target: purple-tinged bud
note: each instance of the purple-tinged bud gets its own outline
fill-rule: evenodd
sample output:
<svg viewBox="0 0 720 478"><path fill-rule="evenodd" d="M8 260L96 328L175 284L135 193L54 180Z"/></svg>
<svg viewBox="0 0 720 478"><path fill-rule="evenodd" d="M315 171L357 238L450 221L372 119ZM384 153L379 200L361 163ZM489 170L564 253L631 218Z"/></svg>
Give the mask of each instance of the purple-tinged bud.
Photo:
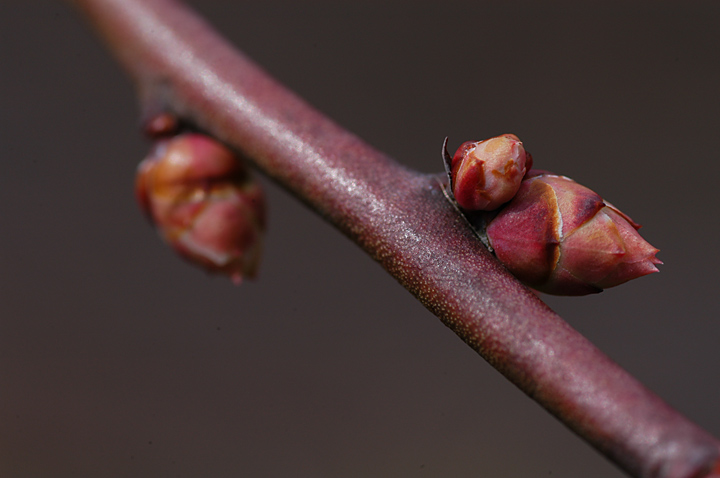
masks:
<svg viewBox="0 0 720 478"><path fill-rule="evenodd" d="M249 173L232 151L212 138L199 134L184 134L158 142L147 158L139 164L136 182L136 195L141 207L155 225L163 238L184 258L210 271L227 275L238 284L242 278L253 278L256 274L261 252L262 239L265 226L265 206L263 193L258 184L250 179Z"/></svg>
<svg viewBox="0 0 720 478"><path fill-rule="evenodd" d="M561 295L582 295L600 292L605 289L657 271L656 264L662 264L655 256L658 250L645 241L637 232L640 226L613 206L603 200L598 194L566 177L534 170L527 175L515 197L490 222L486 230L489 242L499 260L519 279L531 287L546 293Z"/></svg>
<svg viewBox="0 0 720 478"><path fill-rule="evenodd" d="M496 209L513 198L520 186L522 179L531 166L532 160L517 137L511 134L505 134L488 140L463 143L452 158L451 171L451 179L453 195L459 206L470 211L482 210L487 211Z"/></svg>

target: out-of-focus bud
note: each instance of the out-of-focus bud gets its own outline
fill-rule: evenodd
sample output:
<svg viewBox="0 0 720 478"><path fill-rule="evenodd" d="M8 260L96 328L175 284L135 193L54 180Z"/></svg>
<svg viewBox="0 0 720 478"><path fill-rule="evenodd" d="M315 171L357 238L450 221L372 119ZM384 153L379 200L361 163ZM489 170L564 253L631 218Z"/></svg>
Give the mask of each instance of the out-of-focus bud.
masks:
<svg viewBox="0 0 720 478"><path fill-rule="evenodd" d="M532 158L524 149L518 137L512 134L506 134L483 141L463 143L452 158L451 173L452 192L459 206L470 211L481 210L488 211L496 209L513 198L520 186L523 177L532 165Z"/></svg>
<svg viewBox="0 0 720 478"><path fill-rule="evenodd" d="M256 274L261 252L262 239L265 227L265 208L264 197L259 185L250 178L249 173L232 151L212 138L194 133L181 135L158 142L147 158L139 164L136 182L136 196L142 208L156 226L161 235L181 256L211 272L226 274L237 284L244 278L253 278Z"/></svg>
<svg viewBox="0 0 720 478"><path fill-rule="evenodd" d="M657 271L656 264L662 264L655 256L658 250L645 241L637 232L640 226L594 192L568 178L536 170L530 172L513 200L505 206L486 228L489 242L499 260L517 277L529 286L546 293L561 295L583 295L593 293Z"/></svg>
<svg viewBox="0 0 720 478"><path fill-rule="evenodd" d="M177 134L180 124L180 120L174 115L170 113L164 112L151 117L144 123L143 128L144 133L149 137L155 139L163 137L166 137Z"/></svg>

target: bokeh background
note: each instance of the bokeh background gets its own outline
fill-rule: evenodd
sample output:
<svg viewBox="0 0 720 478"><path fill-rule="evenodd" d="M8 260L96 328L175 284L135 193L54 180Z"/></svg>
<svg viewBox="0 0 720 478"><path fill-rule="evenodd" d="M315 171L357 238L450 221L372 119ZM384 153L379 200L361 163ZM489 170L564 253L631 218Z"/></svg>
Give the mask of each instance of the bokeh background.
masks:
<svg viewBox="0 0 720 478"><path fill-rule="evenodd" d="M270 225L260 280L237 288L222 278L210 277L173 257L139 213L132 194L134 169L149 147L138 132L136 101L131 84L77 15L61 2L0 2L0 467L2 477L540 477L620 477L624 474L572 434L477 356L360 250L281 189L263 178L270 201ZM463 141L513 132L522 139L540 167L563 173L593 188L644 225L644 237L661 250L662 272L589 298L547 298L548 303L584 335L684 414L720 437L720 305L717 301L720 107L720 4L716 1L507 1L208 1L192 3L231 40L283 82L346 127L409 166L428 172L441 170L439 147L447 134L453 149Z"/></svg>

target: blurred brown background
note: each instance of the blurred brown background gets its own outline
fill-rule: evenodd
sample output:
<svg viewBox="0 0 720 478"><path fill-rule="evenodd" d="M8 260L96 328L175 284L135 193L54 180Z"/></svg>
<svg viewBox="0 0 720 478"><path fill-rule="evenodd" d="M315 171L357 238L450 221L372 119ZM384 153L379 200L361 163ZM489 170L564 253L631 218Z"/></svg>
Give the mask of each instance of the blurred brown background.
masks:
<svg viewBox="0 0 720 478"><path fill-rule="evenodd" d="M149 147L138 133L135 93L123 74L79 18L61 2L0 2L0 227L0 477L48 477L619 477L623 474L558 423L478 357L353 244L264 178L270 198L270 228L260 281L239 287L186 266L165 248L136 208L132 193L134 169ZM193 1L224 34L277 77L336 120L403 163L423 171L441 171L440 145L447 134L453 149L463 141L512 132L520 136L540 167L563 173L595 189L642 224L644 236L661 251L662 272L589 298L547 298L551 306L587 337L674 406L716 435L720 435L720 306L717 299L720 166L717 141L720 130L720 6L718 2L529 1L357 2L269 0L263 2Z"/></svg>

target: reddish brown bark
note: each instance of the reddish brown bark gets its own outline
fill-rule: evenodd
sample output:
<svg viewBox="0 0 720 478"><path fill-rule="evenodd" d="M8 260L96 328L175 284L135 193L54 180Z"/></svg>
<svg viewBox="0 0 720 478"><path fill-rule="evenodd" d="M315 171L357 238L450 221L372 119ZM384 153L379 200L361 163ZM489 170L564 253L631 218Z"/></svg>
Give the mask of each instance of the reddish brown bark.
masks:
<svg viewBox="0 0 720 478"><path fill-rule="evenodd" d="M445 198L437 178L409 171L347 132L281 86L221 38L189 9L172 0L79 0L74 2L86 15L136 82L146 118L166 110L232 146L361 246L441 320L516 385L633 476L695 478L717 475L720 452L717 441L664 403L582 337L513 277L492 257Z"/></svg>

